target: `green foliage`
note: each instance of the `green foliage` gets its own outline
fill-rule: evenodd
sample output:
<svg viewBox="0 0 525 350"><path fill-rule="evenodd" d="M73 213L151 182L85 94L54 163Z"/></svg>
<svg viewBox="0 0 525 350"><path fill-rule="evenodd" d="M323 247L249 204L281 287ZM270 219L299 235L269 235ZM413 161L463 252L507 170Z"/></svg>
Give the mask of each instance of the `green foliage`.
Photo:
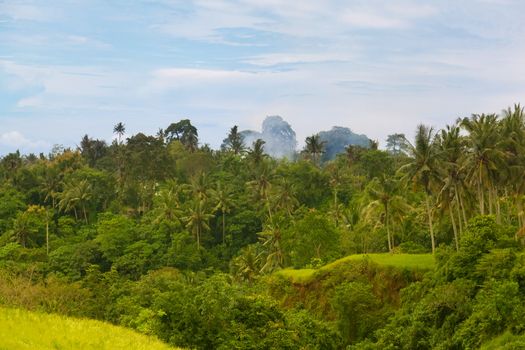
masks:
<svg viewBox="0 0 525 350"><path fill-rule="evenodd" d="M293 223L285 232L283 239L283 247L290 257L291 263L294 267L302 267L309 263L315 258L325 261L330 261L339 256L340 238L340 234L336 227L326 216L319 212L313 211L307 211L303 217Z"/></svg>
<svg viewBox="0 0 525 350"><path fill-rule="evenodd" d="M390 152L377 149L378 143L349 147L334 159L324 162L332 140L309 136L304 154L291 155L288 160L272 159L264 150L276 146L258 139L245 153L242 132L233 126L221 151L199 146L198 131L187 118L171 125L152 136L139 133L124 140L125 126L119 122L113 130L118 139L110 145L85 135L76 151L58 146L47 156L7 154L0 161L0 304L106 320L155 335L172 344L205 349L339 349L345 346L358 349L466 349L509 341L519 344L524 330L525 256L522 250L525 232L523 171L525 167L525 112L519 104L500 115L475 115L437 132L427 126L418 126L413 144L400 134L388 138ZM285 122L288 137L294 133Z"/></svg>
<svg viewBox="0 0 525 350"><path fill-rule="evenodd" d="M100 216L97 225L97 236L95 240L99 245L104 257L110 261L115 261L119 256L123 255L124 249L132 243L137 238L137 234L135 230L135 226L132 220L124 216L107 213Z"/></svg>
<svg viewBox="0 0 525 350"><path fill-rule="evenodd" d="M377 327L380 322L380 312L381 305L380 301L372 292L372 287L370 284L361 282L345 282L336 287L332 302L332 305L338 317L338 326L343 337L349 342L354 342L365 338L371 334Z"/></svg>

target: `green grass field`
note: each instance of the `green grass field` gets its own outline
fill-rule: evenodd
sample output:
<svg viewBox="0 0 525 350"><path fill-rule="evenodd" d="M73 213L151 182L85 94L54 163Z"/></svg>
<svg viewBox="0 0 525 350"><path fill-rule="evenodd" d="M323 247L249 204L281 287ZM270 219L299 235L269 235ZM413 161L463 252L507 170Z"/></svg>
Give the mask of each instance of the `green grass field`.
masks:
<svg viewBox="0 0 525 350"><path fill-rule="evenodd" d="M381 266L389 266L413 270L417 269L422 270L430 270L434 268L434 257L430 254L401 254L378 253L374 254L358 254L345 257L328 264L317 269L285 269L277 272L277 273L290 279L295 283L307 283L313 280L314 276L330 271L341 264L348 262L362 260L367 258Z"/></svg>
<svg viewBox="0 0 525 350"><path fill-rule="evenodd" d="M525 336L521 335L513 335L508 332L503 334L482 345L480 349L483 350L510 350L525 349Z"/></svg>
<svg viewBox="0 0 525 350"><path fill-rule="evenodd" d="M58 350L82 350L86 349L99 350L121 349L132 350L165 350L174 349L154 338L146 336L124 328L93 320L69 318L57 315L38 313L15 309L0 308L0 350L45 350L49 349Z"/></svg>

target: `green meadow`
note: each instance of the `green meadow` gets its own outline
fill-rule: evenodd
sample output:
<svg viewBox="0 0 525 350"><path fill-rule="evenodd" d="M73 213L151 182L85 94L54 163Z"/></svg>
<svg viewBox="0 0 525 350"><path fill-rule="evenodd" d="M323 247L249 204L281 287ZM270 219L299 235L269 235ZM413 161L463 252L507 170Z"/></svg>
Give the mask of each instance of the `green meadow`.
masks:
<svg viewBox="0 0 525 350"><path fill-rule="evenodd" d="M119 349L134 350L165 350L174 349L154 338L139 334L131 330L94 320L70 318L57 315L26 311L18 309L0 308L0 350L45 350L50 349L59 350L115 350Z"/></svg>
<svg viewBox="0 0 525 350"><path fill-rule="evenodd" d="M357 254L348 256L340 259L316 269L306 268L308 269L284 269L277 272L277 274L291 279L293 283L309 283L316 276L330 272L342 264L349 262L361 261L366 259L381 266L388 266L410 270L420 270L422 271L434 269L435 264L434 257L430 254L401 254L379 253L372 254Z"/></svg>

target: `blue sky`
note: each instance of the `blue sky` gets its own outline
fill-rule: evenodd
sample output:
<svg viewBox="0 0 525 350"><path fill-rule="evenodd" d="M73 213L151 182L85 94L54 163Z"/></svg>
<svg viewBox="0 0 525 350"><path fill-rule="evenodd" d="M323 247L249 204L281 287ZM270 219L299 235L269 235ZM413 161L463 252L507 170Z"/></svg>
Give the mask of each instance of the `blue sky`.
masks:
<svg viewBox="0 0 525 350"><path fill-rule="evenodd" d="M300 141L309 135L336 125L349 127L383 143L388 133L401 132L411 135L420 121L439 128L461 116L484 112L498 112L515 102L525 103L525 2L520 0L425 1L421 0L358 1L208 0L186 1L162 0L0 0L0 155L19 149L24 152L48 152L54 143L74 147L83 135L111 140L113 125L120 121L126 123L128 135L141 131L153 134L159 129L183 118L189 118L198 127L202 142L217 146L234 123L242 129L258 129L266 115L280 115L293 125Z"/></svg>

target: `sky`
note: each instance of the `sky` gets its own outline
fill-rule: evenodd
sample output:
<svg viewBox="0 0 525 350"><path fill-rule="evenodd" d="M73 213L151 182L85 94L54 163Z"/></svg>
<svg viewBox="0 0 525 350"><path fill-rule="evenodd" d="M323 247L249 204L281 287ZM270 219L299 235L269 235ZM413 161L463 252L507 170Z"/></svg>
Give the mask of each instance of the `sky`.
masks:
<svg viewBox="0 0 525 350"><path fill-rule="evenodd" d="M259 130L266 115L281 115L297 132L300 147L305 137L336 125L350 128L384 144L387 135L394 133L413 135L417 124L423 123L440 128L472 113L497 113L514 103L525 102L525 0L388 0L325 0L321 1L255 0L0 0L0 155L20 149L23 153L48 152L55 143L75 148L84 134L111 142L115 123L124 122L128 136L140 132L152 134L183 118L189 118L199 131L200 141L217 148L231 126Z"/></svg>

